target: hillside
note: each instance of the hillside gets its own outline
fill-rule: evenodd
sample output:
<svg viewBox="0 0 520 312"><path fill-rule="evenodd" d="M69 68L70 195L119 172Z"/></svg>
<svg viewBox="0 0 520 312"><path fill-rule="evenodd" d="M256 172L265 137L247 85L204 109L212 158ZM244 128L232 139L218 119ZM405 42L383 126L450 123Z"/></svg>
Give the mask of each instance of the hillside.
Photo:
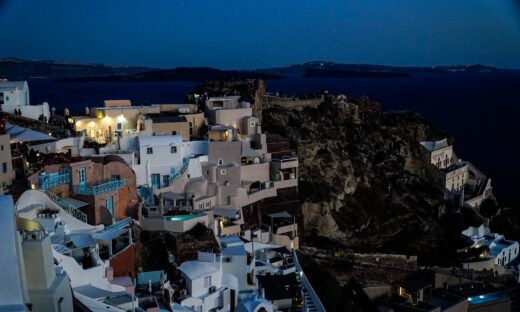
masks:
<svg viewBox="0 0 520 312"><path fill-rule="evenodd" d="M68 62L43 60L39 61L25 60L10 58L0 59L0 78L12 80L25 80L33 78L59 79L85 77L127 75L144 72L152 69L151 68L143 67L110 66L99 64L88 64Z"/></svg>
<svg viewBox="0 0 520 312"><path fill-rule="evenodd" d="M350 64L319 61L314 61L301 64L296 64L289 66L259 69L255 70L260 73L265 73L293 77L376 77L381 78L399 76L406 76L411 73L422 72L434 72L438 73L461 72L499 72L500 70L494 67L482 65L464 65L442 66L393 66L370 64Z"/></svg>

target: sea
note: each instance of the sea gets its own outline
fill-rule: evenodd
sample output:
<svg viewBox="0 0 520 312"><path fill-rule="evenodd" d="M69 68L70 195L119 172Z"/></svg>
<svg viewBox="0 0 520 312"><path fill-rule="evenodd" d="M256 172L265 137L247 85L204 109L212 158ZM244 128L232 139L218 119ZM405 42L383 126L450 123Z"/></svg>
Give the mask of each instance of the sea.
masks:
<svg viewBox="0 0 520 312"><path fill-rule="evenodd" d="M520 70L505 70L497 73L414 73L410 77L388 78L308 78L292 77L275 80L267 80L268 91L291 95L320 92L326 90L334 94L347 94L354 97L365 95L382 104L384 111L415 111L436 126L452 134L455 139L455 151L460 158L470 161L491 178L495 196L501 205L519 208L517 193L520 187ZM48 102L51 107L55 107L58 113L62 113L64 108L68 108L75 114L83 114L86 106L93 107L102 105L104 99L129 99L135 104L182 103L186 94L194 90L198 83L186 81L156 82L63 82L41 79L29 80L31 102L36 103Z"/></svg>

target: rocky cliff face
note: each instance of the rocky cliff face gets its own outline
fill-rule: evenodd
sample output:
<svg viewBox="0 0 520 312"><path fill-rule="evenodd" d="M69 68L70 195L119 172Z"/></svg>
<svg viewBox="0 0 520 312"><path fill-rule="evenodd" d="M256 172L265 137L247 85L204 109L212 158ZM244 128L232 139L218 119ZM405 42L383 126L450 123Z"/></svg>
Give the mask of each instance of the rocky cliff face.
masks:
<svg viewBox="0 0 520 312"><path fill-rule="evenodd" d="M423 178L425 164L420 157L418 141L446 136L412 113L382 113L379 118L356 124L348 116L339 112L336 105L323 103L317 108L292 109L272 107L263 110L263 127L271 141L287 141L292 149L297 151L300 163L299 174L299 191L304 222L304 231L307 236L325 236L355 250L372 252L376 251L425 255L435 251L444 234L438 219L445 209L441 192Z"/></svg>

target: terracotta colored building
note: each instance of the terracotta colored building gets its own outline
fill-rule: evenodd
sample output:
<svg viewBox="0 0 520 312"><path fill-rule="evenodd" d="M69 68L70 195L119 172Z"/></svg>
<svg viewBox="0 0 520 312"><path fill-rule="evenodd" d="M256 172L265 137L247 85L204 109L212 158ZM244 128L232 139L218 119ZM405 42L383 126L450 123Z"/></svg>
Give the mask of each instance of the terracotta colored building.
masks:
<svg viewBox="0 0 520 312"><path fill-rule="evenodd" d="M84 214L87 222L94 225L100 224L109 225L116 221L137 215L138 198L136 187L136 180L134 171L118 156L110 155L94 157L87 159L72 160L72 162L47 165L40 171L29 177L29 182L32 189L40 189L44 191L61 206L78 210Z"/></svg>

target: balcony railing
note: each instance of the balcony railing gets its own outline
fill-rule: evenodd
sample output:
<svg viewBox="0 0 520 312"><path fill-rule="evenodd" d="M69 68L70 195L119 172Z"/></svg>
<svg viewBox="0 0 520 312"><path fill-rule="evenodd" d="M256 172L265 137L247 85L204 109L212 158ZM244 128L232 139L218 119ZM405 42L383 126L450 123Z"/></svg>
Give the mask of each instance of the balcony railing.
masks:
<svg viewBox="0 0 520 312"><path fill-rule="evenodd" d="M101 184L93 185L74 185L73 188L75 194L82 195L94 195L94 196L118 190L118 189L127 185L127 179L123 179L121 180L112 180Z"/></svg>
<svg viewBox="0 0 520 312"><path fill-rule="evenodd" d="M87 215L83 212L78 209L62 198L54 194L44 190L43 192L54 202L64 209L65 211L77 219L85 223L87 223Z"/></svg>
<svg viewBox="0 0 520 312"><path fill-rule="evenodd" d="M128 217L128 218L120 220L111 224L111 225L105 227L105 230L116 229L121 229L126 227L132 224L132 218Z"/></svg>
<svg viewBox="0 0 520 312"><path fill-rule="evenodd" d="M53 175L46 175L40 176L40 188L44 190L47 190L55 187L59 185L68 184L70 183L70 173L63 173L65 174Z"/></svg>
<svg viewBox="0 0 520 312"><path fill-rule="evenodd" d="M284 156L281 158L274 158L270 161L275 162L280 162L280 163L293 161L297 161L298 159L297 157L293 156Z"/></svg>

